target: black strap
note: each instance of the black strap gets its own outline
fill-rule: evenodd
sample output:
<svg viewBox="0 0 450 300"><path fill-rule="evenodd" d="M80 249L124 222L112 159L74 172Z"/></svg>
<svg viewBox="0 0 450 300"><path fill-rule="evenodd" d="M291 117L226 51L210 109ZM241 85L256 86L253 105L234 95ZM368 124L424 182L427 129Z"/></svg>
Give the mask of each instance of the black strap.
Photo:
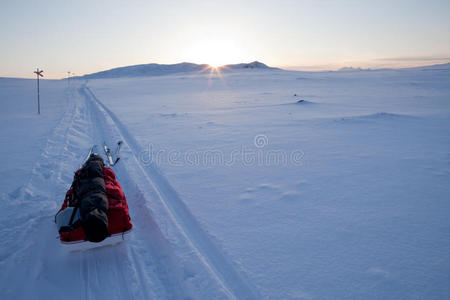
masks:
<svg viewBox="0 0 450 300"><path fill-rule="evenodd" d="M71 232L73 231L80 226L81 226L81 222L82 221L78 220L73 224L68 226L63 226L59 229L59 233L66 232Z"/></svg>

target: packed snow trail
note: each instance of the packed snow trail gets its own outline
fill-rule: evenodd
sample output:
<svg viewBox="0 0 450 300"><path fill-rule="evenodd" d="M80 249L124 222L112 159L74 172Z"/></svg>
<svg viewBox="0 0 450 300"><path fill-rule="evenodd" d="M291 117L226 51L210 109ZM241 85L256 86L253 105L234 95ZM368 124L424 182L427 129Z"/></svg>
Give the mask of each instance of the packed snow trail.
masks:
<svg viewBox="0 0 450 300"><path fill-rule="evenodd" d="M181 270L169 248L168 243L162 235L157 225L153 222L148 210L144 206L142 192L137 189L130 190L131 185L134 189L134 184L127 171L122 168L118 165L115 170L120 183L125 189L130 208L132 212L134 226L130 241L127 241L126 245L129 262L135 272L139 283L139 287L144 293L145 298L151 297L155 287L151 282L158 282L160 286L159 288L162 292L155 294L160 297L177 299L182 297L185 289L182 281ZM95 104L86 96L83 89L80 89L81 100L85 102L91 115L92 135L95 141L99 141L103 140L110 141L114 140L113 131L107 123L106 116L99 111ZM149 271L145 266L153 266Z"/></svg>
<svg viewBox="0 0 450 300"><path fill-rule="evenodd" d="M104 114L111 119L107 126L117 129L121 139L129 146L130 152L135 158L134 162L142 173L148 184L147 185L153 192L152 198L157 198L176 228L187 243L187 245L195 254L211 275L217 282L228 298L249 299L257 298L257 294L246 282L242 275L238 273L227 259L201 227L198 222L185 205L177 193L153 162L146 164L142 163L140 159L140 155L143 151L139 144L122 123L92 92L86 85L80 87L80 92L87 100L93 102L92 110ZM152 216L148 216L150 220Z"/></svg>

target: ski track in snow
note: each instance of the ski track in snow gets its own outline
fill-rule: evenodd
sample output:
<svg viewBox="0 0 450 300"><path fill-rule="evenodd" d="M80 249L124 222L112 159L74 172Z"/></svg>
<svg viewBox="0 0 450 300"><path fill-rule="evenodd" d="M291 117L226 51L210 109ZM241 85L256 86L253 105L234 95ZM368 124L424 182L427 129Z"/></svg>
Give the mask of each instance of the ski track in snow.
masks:
<svg viewBox="0 0 450 300"><path fill-rule="evenodd" d="M134 244L128 248L128 258L133 270L135 270L135 276L139 283L139 289L142 290L144 298L152 298L152 291L156 288L148 283L151 282L157 282L161 285L159 289L165 291L159 297L163 296L166 298L181 298L184 287L181 279L179 267L174 262L175 260L166 246L167 243L149 214L147 209L139 209L136 218L132 219L134 226L132 233L132 241L127 242L127 246L132 243ZM96 124L92 134L97 142L103 142L102 139L109 141L114 139L111 137L111 129L105 118L106 116L99 110L97 106L86 93L85 88L81 88L79 91L88 106L91 113L92 124ZM142 193L136 190L132 195L127 194L130 210L137 205L144 208ZM128 184L133 185L133 181L125 170L119 167L123 160L114 168L122 185ZM157 279L154 274L150 274L145 266L152 266L158 277ZM150 253L150 259L141 253ZM136 251L137 247L141 251Z"/></svg>
<svg viewBox="0 0 450 300"><path fill-rule="evenodd" d="M134 161L154 193L153 197L157 197L175 226L200 261L206 268L210 274L223 290L221 297L229 298L248 299L254 299L258 298L256 292L252 288L248 286L243 276L236 271L221 251L220 251L185 205L175 190L161 173L159 169L154 163L148 164L144 164L140 161L139 156L142 152L142 148L114 113L111 112L92 92L86 85L80 87L80 92L87 101L92 103L91 110L97 113L97 127L101 128L105 131L109 128L115 128L118 132L120 139L126 143L135 159ZM174 272L178 266L174 265L164 273L165 268L158 264L156 268L163 282L167 280L170 273ZM145 224L139 224L136 219L135 228L145 226L151 227L156 225L148 223L153 221L150 213L145 209L139 214L143 214L147 211L148 215L139 219L140 222L148 222ZM153 247L151 252L155 259L159 259L168 253L161 252L162 249ZM169 278L170 283L166 287L173 290L174 284L180 278ZM164 237L158 236L158 243L164 241ZM171 295L176 298L182 295ZM165 245L165 249L168 250L169 245ZM150 245L156 241L151 241L148 246L152 246ZM121 177L125 172L120 172ZM142 196L140 201L145 201ZM182 283L177 284L182 288ZM144 207L146 203L141 203ZM183 272L183 270L178 270L178 272Z"/></svg>
<svg viewBox="0 0 450 300"><path fill-rule="evenodd" d="M105 127L98 126L99 115L88 100L72 92L72 98L60 120L49 136L41 156L33 168L31 178L17 191L8 197L14 198L13 206L20 205L22 214L14 219L19 221L16 226L2 226L1 234L4 238L14 236L13 243L7 248L1 248L0 254L1 280L3 288L0 294L2 299L53 299L57 298L72 299L149 299L160 298L181 299L184 291L183 282L174 280L176 273L176 265L168 263L166 249L162 246L161 239L154 234L146 237L137 235L140 224L136 220L134 234L136 239L149 240L141 247L152 254L149 261L136 254L135 245L124 244L81 252L67 253L59 244L56 228L53 222L54 215L61 204L66 190L70 185L74 171L78 168L90 145L97 143L99 138L103 137ZM13 272L15 269L28 270L24 273Z"/></svg>

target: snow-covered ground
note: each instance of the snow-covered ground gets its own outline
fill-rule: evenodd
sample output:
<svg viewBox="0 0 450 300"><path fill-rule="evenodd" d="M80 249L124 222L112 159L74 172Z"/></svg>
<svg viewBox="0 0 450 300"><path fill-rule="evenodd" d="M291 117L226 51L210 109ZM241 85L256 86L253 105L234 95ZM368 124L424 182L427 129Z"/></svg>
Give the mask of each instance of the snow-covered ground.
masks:
<svg viewBox="0 0 450 300"><path fill-rule="evenodd" d="M407 70L358 71L309 73L274 70L244 70L223 73L177 74L168 76L87 80L59 81L41 81L42 115L36 115L35 81L20 79L0 79L1 169L0 238L0 299L7 299L161 299L262 299L445 299L450 297L450 75L449 68L433 69L419 68ZM76 170L91 144L113 143L119 139L124 141L122 158L115 171L128 199L134 228L129 241L120 245L81 252L67 253L60 247L53 219Z"/></svg>

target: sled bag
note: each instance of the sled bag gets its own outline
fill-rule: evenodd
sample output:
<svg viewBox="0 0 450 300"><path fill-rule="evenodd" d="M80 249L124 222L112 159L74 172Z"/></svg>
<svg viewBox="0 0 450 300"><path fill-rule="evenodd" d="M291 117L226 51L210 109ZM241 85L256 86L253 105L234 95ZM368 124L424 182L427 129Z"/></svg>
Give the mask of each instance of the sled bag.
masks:
<svg viewBox="0 0 450 300"><path fill-rule="evenodd" d="M111 169L105 166L101 156L92 154L82 168L76 171L71 188L67 191L65 200L61 208L56 217L61 241L66 242L83 241L100 242L112 234L121 233L130 230L132 226L125 196Z"/></svg>
<svg viewBox="0 0 450 300"><path fill-rule="evenodd" d="M77 181L74 187L74 194L78 197L81 223L88 241L95 242L100 242L109 236L108 229L108 220L107 216L108 210L108 202L106 194L106 190L103 172L104 164L103 159L97 155L92 155L81 169L79 175L76 179Z"/></svg>

